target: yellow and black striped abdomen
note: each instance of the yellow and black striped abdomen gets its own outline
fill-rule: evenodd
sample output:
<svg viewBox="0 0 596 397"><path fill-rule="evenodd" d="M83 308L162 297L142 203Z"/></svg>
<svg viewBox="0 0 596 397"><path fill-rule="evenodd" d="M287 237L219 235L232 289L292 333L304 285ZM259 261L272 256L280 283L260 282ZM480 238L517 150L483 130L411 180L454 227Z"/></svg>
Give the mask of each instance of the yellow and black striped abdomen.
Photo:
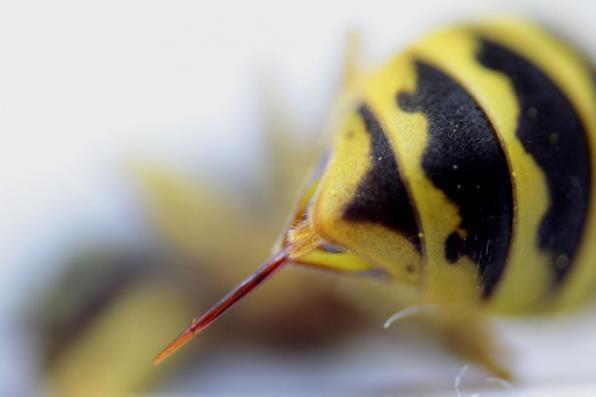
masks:
<svg viewBox="0 0 596 397"><path fill-rule="evenodd" d="M343 206L344 229L355 223L375 224L399 236L421 257L420 286L427 299L438 301L482 301L497 311L518 312L571 304L586 295L596 280L596 239L595 165L592 154L596 152L596 94L590 68L582 58L538 28L519 21L506 21L491 24L447 29L420 41L367 80L364 86L357 117L368 135L367 168L350 198ZM319 201L324 201L327 192L342 185L342 175L333 168L350 168L355 158L338 155L323 181ZM338 147L349 147L353 127L340 134ZM385 262L386 267L403 265Z"/></svg>
<svg viewBox="0 0 596 397"><path fill-rule="evenodd" d="M574 54L564 51L546 36L541 39L544 53L529 51L525 53L519 48L509 48L506 36L501 42L488 38L483 38L478 58L482 65L506 76L511 83L519 108L516 131L516 136L524 147L526 156L531 157L541 171L547 190L547 208L534 235L537 242L537 249L546 256L546 267L549 280L543 299L560 300L573 285L573 274L596 267L596 256L583 254L592 238L590 223L593 183L592 145L596 138L594 92L586 78L587 64L573 62L578 59ZM538 46L532 39L540 36L528 34L529 39L524 48L532 49ZM572 73L580 83L565 82L568 73ZM515 34L515 29L510 35L511 39L519 35L525 36L525 28ZM517 284L520 294L531 284ZM519 189L525 189L528 197L531 192L526 184ZM502 299L507 303L506 288ZM559 68L551 67L556 63L561 64ZM509 299L510 306L516 303ZM522 260L520 270L524 270Z"/></svg>
<svg viewBox="0 0 596 397"><path fill-rule="evenodd" d="M593 293L596 276L596 77L588 62L544 31L524 22L509 20L486 24L446 29L417 43L366 79L351 81L355 92L341 100L332 128L337 129L336 141L326 166L305 191L279 243L278 251L248 278L188 328L155 359L157 363L175 351L285 263L292 262L352 272L376 271L380 266L394 283L398 297L441 305L449 321L457 324L456 334L464 328L468 336L482 330L473 324L478 306L510 314L570 307ZM485 350L485 339L479 344L468 342L461 348L499 375L507 375Z"/></svg>
<svg viewBox="0 0 596 397"><path fill-rule="evenodd" d="M583 266L579 250L590 229L586 227L589 220L592 185L591 139L594 135L594 90L586 79L587 67L578 57L541 31L527 24L510 22L474 28L455 29L438 34L415 46L414 53L453 76L475 99L492 124L507 158L513 189L514 221L505 269L500 269L499 283L491 297L495 308L503 310L519 310L531 308L558 294L562 296L572 268L590 267L589 254ZM500 267L491 259L489 267Z"/></svg>
<svg viewBox="0 0 596 397"><path fill-rule="evenodd" d="M458 229L445 240L445 257L452 265L461 257L468 257L477 267L483 299L489 300L496 310L513 311L532 309L554 299L577 299L589 288L596 261L596 252L590 252L593 235L593 164L591 158L596 137L594 87L589 83L588 66L572 52L538 29L523 23L509 22L473 28L463 28L444 31L414 46L411 51L418 85L414 93L398 93L398 106L407 111L422 111L428 123L427 133L430 140L421 159L426 176L457 207L460 220ZM439 278L436 283L449 281Z"/></svg>

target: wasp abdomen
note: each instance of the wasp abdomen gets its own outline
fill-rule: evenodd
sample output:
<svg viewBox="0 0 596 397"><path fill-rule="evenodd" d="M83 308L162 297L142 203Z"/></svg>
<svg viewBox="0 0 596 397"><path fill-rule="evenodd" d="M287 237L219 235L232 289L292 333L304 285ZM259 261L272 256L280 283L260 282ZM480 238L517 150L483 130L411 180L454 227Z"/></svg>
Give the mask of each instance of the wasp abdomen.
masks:
<svg viewBox="0 0 596 397"><path fill-rule="evenodd" d="M399 107L409 112L423 112L428 120L429 141L422 159L422 166L428 178L458 207L461 219L459 234L456 230L445 242L446 258L453 262L463 256L469 256L478 266L483 285L483 296L490 296L503 271L507 258L512 227L513 201L510 173L507 161L493 127L485 114L470 94L453 79L429 64L417 60L415 69L417 74L417 90L414 94L402 93L398 94Z"/></svg>
<svg viewBox="0 0 596 397"><path fill-rule="evenodd" d="M405 187L400 170L395 159L395 154L382 128L372 112L366 105L361 105L358 111L363 120L371 142L369 170L361 182L353 199L347 206L344 212L344 218L349 221L356 222L378 223L396 232L404 235L422 256L422 244L419 236L420 232L418 223L410 196Z"/></svg>
<svg viewBox="0 0 596 397"><path fill-rule="evenodd" d="M546 177L550 202L549 208L542 220L536 242L541 249L548 252L554 277L554 286L561 284L572 266L576 251L581 242L589 206L591 185L591 164L586 130L571 102L556 84L538 68L520 56L504 47L486 39L482 39L478 59L485 66L506 75L512 84L520 108L516 134L526 150L534 159Z"/></svg>

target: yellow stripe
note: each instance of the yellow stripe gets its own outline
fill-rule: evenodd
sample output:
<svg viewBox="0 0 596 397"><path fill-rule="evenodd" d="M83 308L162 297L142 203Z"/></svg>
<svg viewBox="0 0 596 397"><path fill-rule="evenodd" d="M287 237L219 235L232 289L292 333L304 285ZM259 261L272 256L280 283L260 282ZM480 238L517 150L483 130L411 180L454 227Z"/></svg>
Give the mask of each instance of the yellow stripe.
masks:
<svg viewBox="0 0 596 397"><path fill-rule="evenodd" d="M415 56L441 69L466 89L483 109L496 131L509 163L514 193L514 223L508 263L497 289L493 294L490 304L492 308L499 311L514 312L524 311L535 306L550 284L549 258L538 250L536 239L541 221L548 208L548 193L544 174L531 156L526 153L516 134L519 109L515 93L508 79L501 74L489 70L480 65L475 56L478 45L476 38L468 31L462 28L450 28L437 33L415 45L413 49Z"/></svg>

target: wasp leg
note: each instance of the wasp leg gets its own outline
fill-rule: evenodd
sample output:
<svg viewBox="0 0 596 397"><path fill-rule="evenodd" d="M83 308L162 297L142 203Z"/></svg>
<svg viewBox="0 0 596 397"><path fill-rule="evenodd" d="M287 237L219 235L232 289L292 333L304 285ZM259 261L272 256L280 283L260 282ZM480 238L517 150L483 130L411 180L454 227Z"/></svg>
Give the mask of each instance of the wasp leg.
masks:
<svg viewBox="0 0 596 397"><path fill-rule="evenodd" d="M475 311L461 310L442 310L435 313L430 319L437 330L444 344L451 350L466 360L480 365L497 377L506 381L511 381L513 376L507 365L507 359L510 355L509 349L499 342L490 326L490 321L486 316Z"/></svg>
<svg viewBox="0 0 596 397"><path fill-rule="evenodd" d="M361 77L362 73L361 68L361 36L360 31L356 29L353 29L348 32L347 42L347 46L344 60L342 80L342 90L349 90L356 86L357 82Z"/></svg>

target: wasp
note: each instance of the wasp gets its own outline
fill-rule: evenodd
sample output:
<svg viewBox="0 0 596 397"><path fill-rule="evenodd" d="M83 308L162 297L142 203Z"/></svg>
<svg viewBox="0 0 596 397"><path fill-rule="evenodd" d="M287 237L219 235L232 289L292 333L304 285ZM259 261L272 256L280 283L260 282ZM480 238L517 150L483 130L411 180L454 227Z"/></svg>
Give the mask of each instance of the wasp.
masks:
<svg viewBox="0 0 596 397"><path fill-rule="evenodd" d="M487 313L514 314L554 312L574 307L591 295L596 276L596 228L596 85L592 66L585 57L542 28L523 20L505 19L445 28L417 42L371 73L348 73L344 91L330 116L329 129L334 139L324 164L318 168L303 191L271 258L190 326L155 358L156 364L172 354L263 281L290 263L377 278L380 283L390 283L396 290L409 291L413 304L429 305L461 351L505 378L509 375L496 360L482 320Z"/></svg>

